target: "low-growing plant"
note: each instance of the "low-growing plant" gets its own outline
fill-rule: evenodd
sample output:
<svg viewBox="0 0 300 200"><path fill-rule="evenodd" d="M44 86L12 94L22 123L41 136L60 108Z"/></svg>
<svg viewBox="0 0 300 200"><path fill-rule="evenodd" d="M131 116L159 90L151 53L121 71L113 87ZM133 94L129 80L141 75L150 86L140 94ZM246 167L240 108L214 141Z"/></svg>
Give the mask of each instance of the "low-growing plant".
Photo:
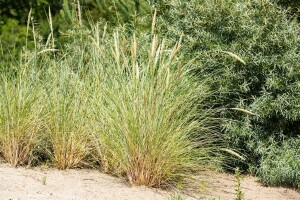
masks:
<svg viewBox="0 0 300 200"><path fill-rule="evenodd" d="M44 175L41 179L42 184L45 185L46 185L47 177L45 176Z"/></svg>
<svg viewBox="0 0 300 200"><path fill-rule="evenodd" d="M185 200L185 198L183 196L175 194L174 193L171 197L170 196L168 200Z"/></svg>
<svg viewBox="0 0 300 200"><path fill-rule="evenodd" d="M239 169L240 168L236 168L235 170L235 174L236 188L236 200L243 200L244 198L244 194L241 189L241 182L243 179L243 178Z"/></svg>

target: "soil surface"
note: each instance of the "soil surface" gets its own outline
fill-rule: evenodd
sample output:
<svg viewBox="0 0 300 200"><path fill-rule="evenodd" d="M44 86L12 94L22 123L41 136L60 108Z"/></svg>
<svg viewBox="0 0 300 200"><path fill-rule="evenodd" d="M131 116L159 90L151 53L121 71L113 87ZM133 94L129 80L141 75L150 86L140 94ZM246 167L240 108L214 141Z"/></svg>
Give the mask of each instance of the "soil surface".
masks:
<svg viewBox="0 0 300 200"><path fill-rule="evenodd" d="M243 194L243 200L300 200L300 192L290 188L278 187L268 187L263 185L259 180L259 179L252 176L243 176L243 179L241 181L241 191ZM237 184L234 175L217 173L212 172L208 174L204 174L198 177L199 180L206 180L199 189L201 191L203 199L207 199L236 200L236 194Z"/></svg>
<svg viewBox="0 0 300 200"><path fill-rule="evenodd" d="M54 169L38 168L31 169L19 168L11 168L4 164L0 164L0 199L3 200L53 200L91 200L95 199L100 200L171 200L171 196L177 194L173 191L165 191L157 189L151 189L144 187L131 187L123 180L101 173L96 170L70 170L62 171ZM199 199L212 199L233 200L236 196L236 183L233 175L213 173L206 173L197 177L199 185L198 190L194 189L186 193L190 196L182 195L186 200ZM300 200L300 192L291 189L283 188L264 187L256 178L248 176L241 181L241 189L244 194L244 199L261 200Z"/></svg>

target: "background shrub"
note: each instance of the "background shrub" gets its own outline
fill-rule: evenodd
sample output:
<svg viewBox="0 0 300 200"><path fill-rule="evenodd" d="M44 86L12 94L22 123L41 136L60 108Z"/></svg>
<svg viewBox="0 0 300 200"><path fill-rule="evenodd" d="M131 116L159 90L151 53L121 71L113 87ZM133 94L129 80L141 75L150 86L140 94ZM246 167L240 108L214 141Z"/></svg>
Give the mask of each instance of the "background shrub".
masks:
<svg viewBox="0 0 300 200"><path fill-rule="evenodd" d="M225 109L220 116L225 119L221 126L228 145L233 148L238 148L243 153L247 155L246 163L236 163L255 172L260 167L260 158L264 157L265 149L270 145L278 145L279 149L284 138L293 138L299 134L299 127L300 113L298 107L300 99L299 65L300 61L299 24L292 18L287 19L287 12L281 9L270 1L250 1L246 0L240 1L233 0L225 1L218 0L212 1L206 0L202 1L198 0L180 1L174 0L169 3L169 10L162 17L162 30L167 35L175 40L183 34L186 45L186 58L195 58L193 63L196 67L195 74L200 79L207 76L214 79L209 83L216 96L211 101ZM286 170L282 168L282 173Z"/></svg>
<svg viewBox="0 0 300 200"><path fill-rule="evenodd" d="M292 15L296 15L299 21L300 17L300 1L298 0L277 0L277 2L278 4L283 6L287 8L289 8L289 13Z"/></svg>
<svg viewBox="0 0 300 200"><path fill-rule="evenodd" d="M291 186L299 188L300 186L300 167L299 163L300 155L300 138L294 138L283 142L280 146L280 148L277 147L280 145L273 145L268 147L261 161L261 165L258 172L259 176L266 184L271 185L279 186L280 185L284 185Z"/></svg>

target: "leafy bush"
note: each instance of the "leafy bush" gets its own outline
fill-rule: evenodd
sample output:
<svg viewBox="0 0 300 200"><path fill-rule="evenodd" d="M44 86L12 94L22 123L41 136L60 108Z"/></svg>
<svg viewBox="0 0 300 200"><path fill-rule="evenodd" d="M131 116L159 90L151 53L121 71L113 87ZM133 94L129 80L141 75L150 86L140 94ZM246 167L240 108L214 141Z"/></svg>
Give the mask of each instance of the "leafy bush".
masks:
<svg viewBox="0 0 300 200"><path fill-rule="evenodd" d="M8 19L5 25L2 25L0 31L1 35L0 40L1 38L1 43L3 50L9 49L13 50L17 47L20 51L20 47L23 46L24 46L26 37L26 26L19 26L19 24L17 20L12 19Z"/></svg>
<svg viewBox="0 0 300 200"><path fill-rule="evenodd" d="M286 16L291 17L295 17L299 20L297 21L300 22L299 19L300 21L300 0L275 0L276 3L280 6L282 6L282 8L287 9L288 12L287 13L288 15Z"/></svg>
<svg viewBox="0 0 300 200"><path fill-rule="evenodd" d="M300 1L298 0L277 0L277 3L280 5L282 5L291 9L292 13L294 13L298 15L300 14L299 12L300 6Z"/></svg>
<svg viewBox="0 0 300 200"><path fill-rule="evenodd" d="M128 24L134 23L132 24L139 22L137 21L139 17L150 17L146 15L152 14L151 13L151 7L148 0L129 0L125 1L121 0L95 0L97 1L92 1L91 0L90 5L95 8L90 10L97 15L95 16L99 16L98 12L99 14L100 12L100 16L108 22L117 26L124 23L130 23ZM96 22L99 19L95 19Z"/></svg>
<svg viewBox="0 0 300 200"><path fill-rule="evenodd" d="M300 137L296 138L292 138L288 140L283 142L280 146L280 148L277 147L280 145L273 145L268 147L265 154L262 158L261 165L258 171L258 175L266 184L271 185L277 186L282 185L286 185L295 187L300 188Z"/></svg>
<svg viewBox="0 0 300 200"><path fill-rule="evenodd" d="M271 138L280 145L282 136L293 137L299 134L300 111L297 107L300 102L300 81L299 67L300 60L299 25L295 19L287 19L286 12L270 1L264 1L256 0L252 1L244 0L240 1L232 0L225 1L219 0L194 0L184 1L174 0L169 2L170 9L162 17L162 30L167 35L175 40L183 34L186 45L186 58L194 58L194 64L197 69L195 73L200 80L204 77L212 77L211 87L216 95L213 101L218 106L224 107L224 111L221 116L225 118L222 127L229 146L237 148L248 156L247 166L255 170L260 166L259 161L264 155L264 149L270 144Z"/></svg>

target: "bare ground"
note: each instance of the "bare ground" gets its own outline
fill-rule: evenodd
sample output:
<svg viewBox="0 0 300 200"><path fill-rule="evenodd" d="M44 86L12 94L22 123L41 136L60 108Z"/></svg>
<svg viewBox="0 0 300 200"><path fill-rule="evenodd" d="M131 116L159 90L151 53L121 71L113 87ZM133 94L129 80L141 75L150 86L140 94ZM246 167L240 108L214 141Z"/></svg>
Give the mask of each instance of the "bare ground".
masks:
<svg viewBox="0 0 300 200"><path fill-rule="evenodd" d="M105 200L168 200L175 192L155 189L151 189L144 187L131 187L123 180L101 173L96 170L72 170L62 171L54 169L48 169L36 168L32 169L18 168L11 168L4 164L0 164L0 200L28 200L44 200L48 199L61 200L90 200L94 199ZM235 199L235 192L236 184L233 175L214 173L207 173L197 177L200 181L199 188L188 194L192 196L185 196L185 199L209 199L212 197L223 200L230 199ZM256 178L248 176L244 178L242 182L242 190L245 195L245 200L251 199L256 200L300 200L300 193L294 190L285 188L280 188L264 187Z"/></svg>
<svg viewBox="0 0 300 200"><path fill-rule="evenodd" d="M300 192L293 189L280 187L268 187L263 185L259 180L259 179L252 176L244 176L241 182L241 190L243 194L245 200L300 200ZM208 199L214 197L215 199L228 200L234 200L236 197L236 181L234 175L228 174L223 174L217 173L211 172L213 173L207 173L197 177L201 180L205 180L205 182L199 190L202 191L198 193L200 193L204 199Z"/></svg>

